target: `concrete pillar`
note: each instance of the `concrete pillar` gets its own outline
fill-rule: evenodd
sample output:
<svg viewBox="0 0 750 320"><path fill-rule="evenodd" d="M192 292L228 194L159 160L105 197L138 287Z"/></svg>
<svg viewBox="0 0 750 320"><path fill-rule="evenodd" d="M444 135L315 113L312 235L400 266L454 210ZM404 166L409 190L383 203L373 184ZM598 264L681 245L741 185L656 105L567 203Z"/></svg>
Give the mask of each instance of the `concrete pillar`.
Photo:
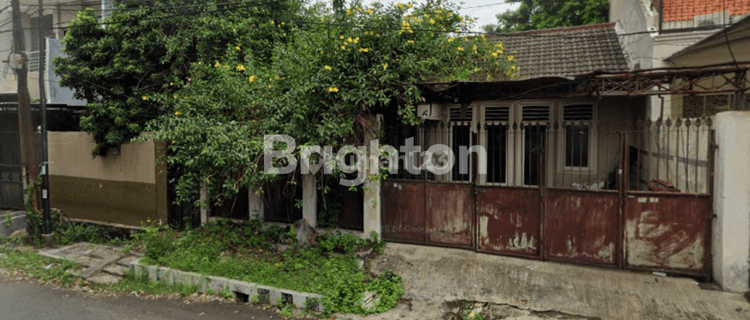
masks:
<svg viewBox="0 0 750 320"><path fill-rule="evenodd" d="M316 178L314 174L303 174L302 177L303 207L302 209L303 217L312 227L317 227L317 201L316 182Z"/></svg>
<svg viewBox="0 0 750 320"><path fill-rule="evenodd" d="M206 224L208 220L209 210L209 203L208 190L206 185L205 184L201 184L200 193L200 199L203 204L200 209L200 213L201 225L202 225Z"/></svg>
<svg viewBox="0 0 750 320"><path fill-rule="evenodd" d="M730 111L717 114L714 127L716 131L716 140L718 147L716 157L714 199L714 210L716 217L713 222L712 246L713 262L713 275L716 282L726 291L743 292L750 290L749 284L750 278L750 111Z"/></svg>
<svg viewBox="0 0 750 320"><path fill-rule="evenodd" d="M379 180L374 180L366 179L364 184L363 205L364 237L368 238L373 230L382 238L381 215L381 210L382 206L381 199L381 185ZM379 142L373 134L368 134L366 144L369 148L369 154L367 166L368 176L379 174L376 166L378 162L377 157L380 153ZM372 132L380 130L382 122L382 115L376 115L376 120Z"/></svg>
<svg viewBox="0 0 750 320"><path fill-rule="evenodd" d="M263 210L264 210L261 196L253 189L249 189L248 193L249 209L249 220L257 219L263 222L264 218Z"/></svg>

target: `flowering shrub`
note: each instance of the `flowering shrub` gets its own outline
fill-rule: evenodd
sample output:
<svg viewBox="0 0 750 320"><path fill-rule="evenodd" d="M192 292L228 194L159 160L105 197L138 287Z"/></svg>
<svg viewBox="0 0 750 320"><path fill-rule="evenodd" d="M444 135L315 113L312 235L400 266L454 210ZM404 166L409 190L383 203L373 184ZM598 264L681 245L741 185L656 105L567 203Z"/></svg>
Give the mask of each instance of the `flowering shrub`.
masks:
<svg viewBox="0 0 750 320"><path fill-rule="evenodd" d="M202 34L195 34L198 56L185 67L182 75L161 84L158 90L138 95L142 100L124 97L128 104L115 108L110 112L125 113L132 104L149 104L149 112L161 111L146 124L155 139L169 142L168 165L184 169L177 188L178 196L186 198L196 192L201 182L208 185L213 196L231 197L240 187L254 185L275 178L261 173L262 137L267 134L284 134L292 136L299 145L341 145L362 143L364 133L372 131L368 115L395 109L405 122L416 124L415 105L423 99L414 83L425 81L476 80L506 79L514 75L515 66L511 56L507 56L502 44L487 42L483 36L468 36L472 19L459 15L456 6L448 2L430 1L425 4L405 3L386 5L376 2L366 4L352 0L347 7L334 9L323 3L304 6L289 5L300 10L261 20L253 15L245 19L231 14L226 18L198 15L195 23L211 30L196 29L223 39L214 43Z"/></svg>

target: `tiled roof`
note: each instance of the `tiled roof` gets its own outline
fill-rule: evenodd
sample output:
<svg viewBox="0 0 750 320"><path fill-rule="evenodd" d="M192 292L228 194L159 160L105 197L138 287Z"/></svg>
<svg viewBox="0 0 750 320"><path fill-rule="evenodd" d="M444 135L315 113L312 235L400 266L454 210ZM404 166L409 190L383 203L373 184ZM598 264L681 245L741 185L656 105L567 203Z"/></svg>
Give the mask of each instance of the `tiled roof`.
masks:
<svg viewBox="0 0 750 320"><path fill-rule="evenodd" d="M732 16L750 13L750 0L664 0L664 21L682 21L691 20L696 16L704 15L726 11L729 11ZM653 0L656 1L655 8L658 8L658 0Z"/></svg>
<svg viewBox="0 0 750 320"><path fill-rule="evenodd" d="M624 71L629 69L627 60L615 30L615 23L599 24L565 28L549 29L501 34L497 34L487 38L496 41L501 41L504 45L506 53L514 56L520 71L520 79L568 76L587 74L597 71Z"/></svg>

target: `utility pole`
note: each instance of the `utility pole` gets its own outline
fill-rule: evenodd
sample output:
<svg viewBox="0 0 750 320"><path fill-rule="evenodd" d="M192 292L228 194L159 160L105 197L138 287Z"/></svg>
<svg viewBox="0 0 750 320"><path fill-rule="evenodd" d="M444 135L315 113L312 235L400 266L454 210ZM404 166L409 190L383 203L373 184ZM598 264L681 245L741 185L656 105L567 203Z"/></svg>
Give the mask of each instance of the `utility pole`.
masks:
<svg viewBox="0 0 750 320"><path fill-rule="evenodd" d="M43 0L39 0L39 23L37 24L39 28L39 72L39 90L41 118L41 131L42 153L42 172L43 176L42 191L42 204L44 224L44 231L46 235L53 231L51 229L50 212L49 189L49 176L47 136L47 117L46 102L45 83L44 85L45 74L46 42L44 24L44 13Z"/></svg>
<svg viewBox="0 0 750 320"><path fill-rule="evenodd" d="M16 69L17 81L17 93L18 101L17 105L18 119L18 128L20 141L22 172L24 186L35 183L37 176L37 159L33 141L33 134L34 130L32 122L30 100L27 81L28 61L25 50L25 37L23 27L19 0L12 0L13 20L13 45L14 53L21 57L20 67ZM38 210L38 198L34 195L34 206Z"/></svg>

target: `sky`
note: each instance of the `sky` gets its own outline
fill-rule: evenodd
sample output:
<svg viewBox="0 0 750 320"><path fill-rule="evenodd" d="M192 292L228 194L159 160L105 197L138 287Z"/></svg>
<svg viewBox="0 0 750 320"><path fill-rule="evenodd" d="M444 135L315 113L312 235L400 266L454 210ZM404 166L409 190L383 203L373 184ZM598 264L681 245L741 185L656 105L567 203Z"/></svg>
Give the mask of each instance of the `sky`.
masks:
<svg viewBox="0 0 750 320"><path fill-rule="evenodd" d="M466 0L462 1L458 0L452 0L457 3L462 3L460 13L463 15L469 15L475 19L475 23L473 27L473 31L482 31L481 26L489 24L496 24L497 20L495 16L508 10L514 10L518 8L519 4L508 4L503 0ZM407 2L406 0L383 0L382 3L390 3ZM422 3L425 1L417 0L418 3Z"/></svg>

